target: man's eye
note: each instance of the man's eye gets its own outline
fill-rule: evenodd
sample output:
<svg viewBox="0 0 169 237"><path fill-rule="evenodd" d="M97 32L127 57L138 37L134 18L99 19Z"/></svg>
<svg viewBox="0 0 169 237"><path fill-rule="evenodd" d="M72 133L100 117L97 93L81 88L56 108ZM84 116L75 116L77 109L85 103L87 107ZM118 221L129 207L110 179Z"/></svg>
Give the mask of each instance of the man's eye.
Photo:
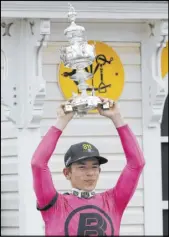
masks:
<svg viewBox="0 0 169 237"><path fill-rule="evenodd" d="M83 166L78 167L82 169L86 167Z"/></svg>
<svg viewBox="0 0 169 237"><path fill-rule="evenodd" d="M93 166L93 168L98 168L98 166Z"/></svg>

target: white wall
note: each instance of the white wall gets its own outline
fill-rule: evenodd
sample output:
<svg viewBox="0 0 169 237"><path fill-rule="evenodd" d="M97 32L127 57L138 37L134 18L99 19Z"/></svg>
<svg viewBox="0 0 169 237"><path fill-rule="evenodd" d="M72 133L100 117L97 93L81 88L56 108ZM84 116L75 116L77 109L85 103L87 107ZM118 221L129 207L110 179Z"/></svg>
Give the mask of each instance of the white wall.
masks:
<svg viewBox="0 0 169 237"><path fill-rule="evenodd" d="M1 235L17 235L19 232L19 222L18 224L19 218L19 207L18 184L18 180L17 182L18 177L17 154L17 150L16 143L17 141L16 130L13 124L6 119L5 114L5 108L1 104ZM3 78L4 67L3 62L3 56L1 53L1 81Z"/></svg>
<svg viewBox="0 0 169 237"><path fill-rule="evenodd" d="M1 234L4 235L17 235L19 232L19 209L18 211L19 206L18 185L18 175L17 156L17 152L16 141L17 143L16 134L16 130L13 124L5 119L4 114L4 108L1 104Z"/></svg>

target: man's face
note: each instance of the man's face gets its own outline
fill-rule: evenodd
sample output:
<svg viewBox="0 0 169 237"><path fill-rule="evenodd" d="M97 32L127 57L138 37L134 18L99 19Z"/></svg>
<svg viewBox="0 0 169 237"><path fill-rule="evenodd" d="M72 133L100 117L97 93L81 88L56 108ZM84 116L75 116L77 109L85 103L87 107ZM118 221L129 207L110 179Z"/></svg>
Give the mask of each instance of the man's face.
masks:
<svg viewBox="0 0 169 237"><path fill-rule="evenodd" d="M63 171L67 179L69 179L73 188L81 189L82 190L87 191L91 191L95 189L99 176L100 172L100 168L98 160L95 158L92 158L85 160L77 162L78 163L73 163L70 168L64 168L64 171Z"/></svg>

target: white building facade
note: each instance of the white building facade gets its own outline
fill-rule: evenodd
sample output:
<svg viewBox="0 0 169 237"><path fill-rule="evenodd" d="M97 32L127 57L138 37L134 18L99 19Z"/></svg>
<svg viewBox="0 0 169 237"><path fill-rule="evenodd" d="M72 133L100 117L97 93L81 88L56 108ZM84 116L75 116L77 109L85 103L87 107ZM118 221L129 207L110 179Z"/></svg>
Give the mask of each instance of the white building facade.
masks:
<svg viewBox="0 0 169 237"><path fill-rule="evenodd" d="M36 199L33 191L31 167L31 158L38 144L51 125L55 125L56 117L56 107L65 100L60 90L58 80L58 70L60 62L59 48L66 43L63 31L68 25L67 18L68 2L36 1L1 1L1 130L1 228L2 235L44 235L44 226L40 214L36 209ZM168 40L168 5L167 1L160 2L156 1L100 2L71 2L77 12L77 23L84 26L89 40L99 40L109 45L116 51L122 62L125 74L125 86L119 101L122 114L131 127L136 136L145 156L146 164L136 191L123 216L120 235L162 235L164 230L164 215L168 215L168 202L167 197L163 198L162 144L168 145L168 135L165 124L161 133L161 124L165 102L168 95L168 71L164 79L161 75L161 54ZM99 149L101 154L109 158L109 163L104 166L97 188L99 192L114 186L125 164L125 157L116 131L110 122L96 114L90 114L82 118L75 118L67 127L60 139L50 162L51 171L56 188L62 193L71 187L62 174L63 164L63 155L69 146L84 139L96 145Z"/></svg>

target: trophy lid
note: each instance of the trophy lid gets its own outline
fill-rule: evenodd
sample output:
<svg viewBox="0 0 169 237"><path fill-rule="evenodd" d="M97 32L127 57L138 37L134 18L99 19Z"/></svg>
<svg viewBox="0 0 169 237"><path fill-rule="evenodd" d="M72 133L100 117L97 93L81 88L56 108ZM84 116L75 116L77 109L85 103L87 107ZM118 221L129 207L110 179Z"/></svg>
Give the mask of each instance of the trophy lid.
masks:
<svg viewBox="0 0 169 237"><path fill-rule="evenodd" d="M69 40L70 40L74 37L79 37L80 41L83 39L83 33L85 32L85 28L76 24L75 21L77 13L76 13L74 8L69 2L69 7L70 7L69 9L68 18L71 23L71 25L67 28L64 30L64 33L68 39Z"/></svg>
<svg viewBox="0 0 169 237"><path fill-rule="evenodd" d="M71 22L71 25L67 28L64 30L64 33L67 37L68 35L68 33L72 33L73 35L76 34L80 36L82 36L85 31L84 27L78 25L74 22Z"/></svg>

